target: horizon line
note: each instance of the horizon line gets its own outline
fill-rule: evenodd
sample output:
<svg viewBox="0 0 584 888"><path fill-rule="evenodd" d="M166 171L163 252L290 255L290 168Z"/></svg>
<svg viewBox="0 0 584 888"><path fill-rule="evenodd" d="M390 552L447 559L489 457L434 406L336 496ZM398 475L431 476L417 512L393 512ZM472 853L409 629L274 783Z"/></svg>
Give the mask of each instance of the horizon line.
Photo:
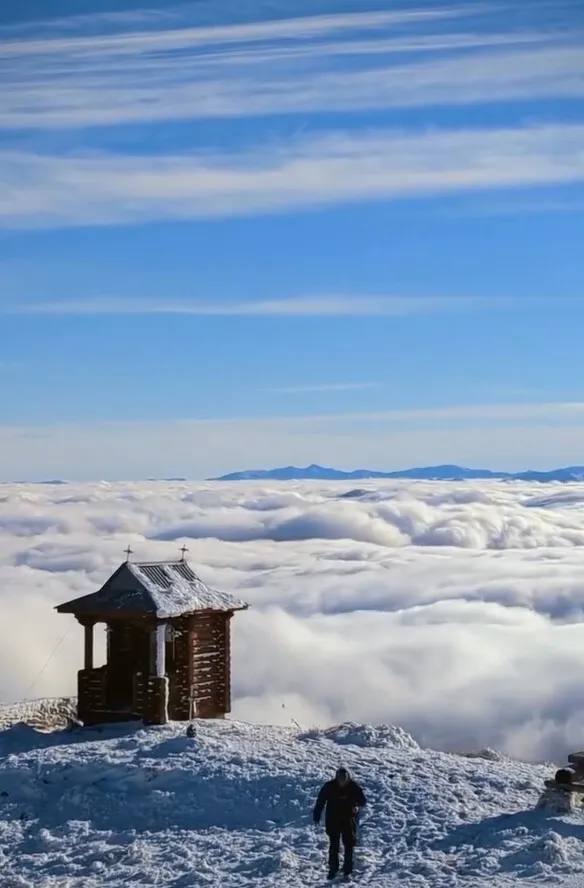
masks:
<svg viewBox="0 0 584 888"><path fill-rule="evenodd" d="M232 469L215 476L202 477L173 475L154 477L145 477L138 479L112 479L101 477L83 481L61 477L49 477L37 480L19 479L0 479L0 485L21 484L75 484L110 483L115 484L212 482L221 480L226 476L251 472L263 472L267 473L290 469L305 470L313 467L327 471L332 471L350 474L357 472L369 472L387 475L397 475L411 471L449 468L473 472L488 472L495 476L507 476L491 480L523 480L519 476L530 473L544 475L575 469L584 469L584 465L570 464L565 465L551 464L551 468L543 469L526 468L515 470L490 468L486 465L475 466L446 462L437 463L420 463L399 468L375 469L362 466L346 469L314 463L310 463L304 466L291 464L266 468ZM488 481L490 478L464 479L436 478L417 479L405 477L403 480L440 481L466 480ZM290 480L309 481L332 481L344 479L305 479L290 479ZM365 478L358 479L346 479L368 481L385 480L382 478ZM251 478L250 481L261 481L261 478Z"/></svg>

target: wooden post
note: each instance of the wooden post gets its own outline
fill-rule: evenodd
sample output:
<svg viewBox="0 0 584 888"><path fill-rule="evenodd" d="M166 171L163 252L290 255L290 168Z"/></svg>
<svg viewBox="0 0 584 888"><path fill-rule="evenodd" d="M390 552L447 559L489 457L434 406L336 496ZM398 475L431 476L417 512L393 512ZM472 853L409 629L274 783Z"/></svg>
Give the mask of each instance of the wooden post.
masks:
<svg viewBox="0 0 584 888"><path fill-rule="evenodd" d="M151 635L153 651L153 663L151 663L151 673L148 679L146 709L144 721L149 724L162 725L168 723L168 713L169 695L168 680L166 676L165 650L166 644L166 624L162 623L156 626Z"/></svg>
<svg viewBox="0 0 584 888"><path fill-rule="evenodd" d="M197 689L194 683L194 654L195 634L194 629L195 621L195 617L190 617L188 622L187 645L188 669L189 703L189 720L191 721L196 717L197 713L196 701Z"/></svg>
<svg viewBox="0 0 584 888"><path fill-rule="evenodd" d="M189 721L193 721L197 714L196 697L196 691L194 686L190 684L189 691Z"/></svg>
<svg viewBox="0 0 584 888"><path fill-rule="evenodd" d="M89 623L84 626L85 635L84 652L84 670L93 670L94 648L94 623Z"/></svg>
<svg viewBox="0 0 584 888"><path fill-rule="evenodd" d="M225 618L224 623L224 678L225 682L224 689L224 703L223 716L227 713L231 713L231 620L234 614L230 612Z"/></svg>
<svg viewBox="0 0 584 888"><path fill-rule="evenodd" d="M163 623L158 625L156 629L156 652L155 673L157 678L164 678L166 670L165 656L166 652L166 624Z"/></svg>

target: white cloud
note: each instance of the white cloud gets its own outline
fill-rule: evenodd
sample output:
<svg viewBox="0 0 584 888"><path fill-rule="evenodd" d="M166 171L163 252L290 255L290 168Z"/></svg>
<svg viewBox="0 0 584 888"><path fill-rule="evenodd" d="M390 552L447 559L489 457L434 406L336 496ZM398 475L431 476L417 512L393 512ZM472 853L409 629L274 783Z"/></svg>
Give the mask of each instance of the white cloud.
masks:
<svg viewBox="0 0 584 888"><path fill-rule="evenodd" d="M197 46L284 39L330 36L336 32L348 30L352 31L459 17L465 13L463 8L446 7L433 10L420 8L409 11L392 12L383 10L377 11L334 13L325 15L293 16L240 23L223 24L204 27L182 27L174 29L129 31L104 35L97 32L87 36L57 37L41 40L9 40L2 45L2 53L8 56L41 55L60 55L64 53L96 55L100 57L116 54L129 55L136 53L191 49Z"/></svg>
<svg viewBox="0 0 584 888"><path fill-rule="evenodd" d="M333 383L317 383L302 385L295 385L283 386L270 389L271 392L286 394L296 394L327 393L353 391L378 388L380 383L370 382L335 382Z"/></svg>
<svg viewBox="0 0 584 888"><path fill-rule="evenodd" d="M64 157L14 152L0 152L0 223L6 226L49 226L143 222L154 219L219 217L274 212L353 201L416 197L482 189L565 183L584 179L584 126L568 124L501 129L427 131L415 134L381 130L357 134L337 132L266 144L257 149L229 155L151 156L101 155Z"/></svg>
<svg viewBox="0 0 584 888"><path fill-rule="evenodd" d="M290 299L226 302L218 300L204 301L191 299L97 298L35 302L9 301L0 302L0 314L124 315L172 314L210 316L304 316L363 315L398 316L465 310L501 310L522 307L533 308L540 304L548 304L548 300L540 300L527 298L518 300L493 297L472 298L454 297L408 297L353 295L317 295Z"/></svg>
<svg viewBox="0 0 584 888"><path fill-rule="evenodd" d="M584 88L584 64L576 33L489 29L488 23L475 24L471 17L481 9L462 6L448 8L349 12L294 17L294 9L284 9L276 19L208 26L175 26L173 16L154 18L149 29L141 28L141 22L122 21L123 31L108 33L113 25L111 17L92 20L91 32L84 36L65 35L51 39L7 40L0 44L6 88L0 97L0 125L8 128L85 126L195 118L357 110L438 104L452 104L582 95ZM457 18L467 22L468 31L444 33L444 23L454 24Z"/></svg>
<svg viewBox="0 0 584 888"><path fill-rule="evenodd" d="M560 755L579 742L573 717L574 678L584 669L580 551L584 545L584 485L538 487L534 485L494 483L359 482L367 492L358 499L341 499L349 485L140 483L1 486L0 590L3 618L0 634L0 699L73 693L82 653L82 632L72 618L55 615L53 605L97 588L122 559L128 541L139 559L175 558L183 539L188 543L190 559L208 583L246 598L253 607L233 622L234 717L328 725L341 720L401 723L422 743L457 750L489 746L536 759Z"/></svg>
<svg viewBox="0 0 584 888"><path fill-rule="evenodd" d="M0 96L0 126L7 128L49 128L104 125L184 119L280 114L305 114L323 111L351 112L357 110L474 103L582 96L584 92L584 63L579 47L565 44L508 50L488 48L488 43L506 42L510 38L468 38L452 36L423 41L388 40L319 44L234 50L201 54L185 65L183 56L121 60L117 54L106 59L97 55L90 74L86 74L87 57L73 58L67 71L60 56L56 74L54 61L38 60L34 76L29 68L25 81L20 75L21 59L7 77L12 86ZM387 65L388 55L403 53L425 54L443 50L455 56L403 63L398 57ZM458 56L456 51L473 47L473 39L477 51ZM527 35L525 43L535 42L538 37Z"/></svg>

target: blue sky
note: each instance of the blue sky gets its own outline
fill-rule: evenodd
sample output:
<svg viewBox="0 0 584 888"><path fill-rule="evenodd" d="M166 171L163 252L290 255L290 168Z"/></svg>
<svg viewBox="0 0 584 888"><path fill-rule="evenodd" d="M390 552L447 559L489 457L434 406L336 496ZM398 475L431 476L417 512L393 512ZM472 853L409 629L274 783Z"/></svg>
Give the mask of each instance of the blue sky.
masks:
<svg viewBox="0 0 584 888"><path fill-rule="evenodd" d="M584 462L584 323L582 227L584 204L584 9L579 2L411 4L377 0L161 3L87 3L59 2L47 20L43 3L0 12L0 478L127 478L180 475L197 478L237 468L308 462L387 468L446 461L510 469Z"/></svg>

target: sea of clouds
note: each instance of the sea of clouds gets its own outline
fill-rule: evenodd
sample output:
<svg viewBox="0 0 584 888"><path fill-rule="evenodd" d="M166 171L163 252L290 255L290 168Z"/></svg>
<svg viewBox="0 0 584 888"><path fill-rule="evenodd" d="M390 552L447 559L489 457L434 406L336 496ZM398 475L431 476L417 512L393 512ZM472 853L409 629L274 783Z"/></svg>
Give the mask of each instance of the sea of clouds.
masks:
<svg viewBox="0 0 584 888"><path fill-rule="evenodd" d="M246 599L251 609L235 616L233 627L233 718L320 728L344 721L400 724L424 745L461 752L488 746L529 760L558 760L584 743L584 485L540 485L511 482L374 482L360 483L207 483L167 482L72 484L0 484L0 701L76 694L76 671L82 664L83 631L71 616L57 615L53 608L64 601L96 590L125 557L122 550L130 543L136 560L178 558L180 545L187 543L191 564L208 584ZM103 657L104 632L98 635L98 657Z"/></svg>

